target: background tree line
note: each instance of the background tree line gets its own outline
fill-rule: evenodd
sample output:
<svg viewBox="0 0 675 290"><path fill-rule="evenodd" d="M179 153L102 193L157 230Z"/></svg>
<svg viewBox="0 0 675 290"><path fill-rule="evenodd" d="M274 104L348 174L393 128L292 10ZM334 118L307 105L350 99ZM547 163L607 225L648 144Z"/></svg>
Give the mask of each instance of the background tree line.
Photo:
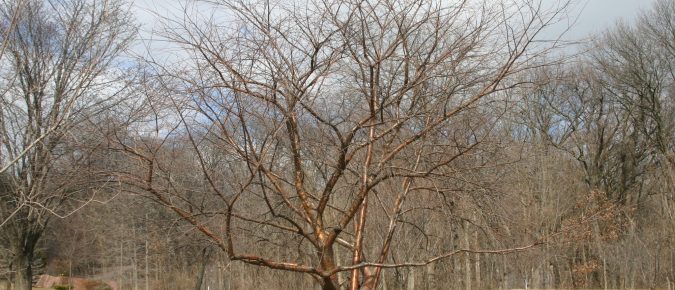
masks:
<svg viewBox="0 0 675 290"><path fill-rule="evenodd" d="M325 289L648 288L675 288L675 195L675 70L675 1L660 0L633 23L621 23L573 49L547 35L554 24L566 18L572 2L549 7L537 1L456 2L396 1L213 1L195 4L212 15L194 13L186 6L183 19L166 18L161 36L179 52L179 58L133 56L127 51L139 34L123 1L53 0L2 1L0 137L0 278L13 282L15 289L30 289L32 276L39 273L86 276L115 282L122 289L228 289L234 288Z"/></svg>

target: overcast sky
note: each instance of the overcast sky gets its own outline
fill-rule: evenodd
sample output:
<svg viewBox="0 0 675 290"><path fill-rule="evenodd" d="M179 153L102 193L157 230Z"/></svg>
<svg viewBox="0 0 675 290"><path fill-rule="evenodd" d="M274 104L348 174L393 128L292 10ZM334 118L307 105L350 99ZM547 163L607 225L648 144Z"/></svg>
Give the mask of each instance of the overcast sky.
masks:
<svg viewBox="0 0 675 290"><path fill-rule="evenodd" d="M583 0L579 2L579 10L583 8L578 15L578 19L576 24L570 31L570 38L580 38L588 36L589 34L602 31L612 26L618 21L622 19L626 21L630 21L634 20L641 10L649 9L656 0ZM545 0L548 1L559 1L557 0Z"/></svg>
<svg viewBox="0 0 675 290"><path fill-rule="evenodd" d="M634 20L641 10L648 9L657 0L575 0L576 4L571 12L572 17L577 17L573 27L566 35L566 40L578 40L588 36L593 33L600 32L610 27L620 20L628 21L629 22ZM180 3L185 1L167 0L132 0L134 4L133 10L142 26L143 36L147 37L152 30L158 28L159 23L156 15L167 16L176 15L180 15ZM555 4L562 0L543 0L546 5ZM207 10L204 14L210 14Z"/></svg>

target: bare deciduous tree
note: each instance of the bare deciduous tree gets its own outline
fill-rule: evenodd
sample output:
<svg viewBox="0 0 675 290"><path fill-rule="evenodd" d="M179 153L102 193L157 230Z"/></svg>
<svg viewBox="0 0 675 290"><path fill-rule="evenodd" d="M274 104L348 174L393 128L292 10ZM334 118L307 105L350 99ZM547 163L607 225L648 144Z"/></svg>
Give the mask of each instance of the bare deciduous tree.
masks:
<svg viewBox="0 0 675 290"><path fill-rule="evenodd" d="M142 140L118 139L118 146L136 161L136 167L117 174L121 181L143 191L187 221L229 255L229 259L269 268L309 274L325 289L352 288L375 289L381 281L383 269L423 266L460 253L508 253L528 249L543 242L535 237L522 246L499 249L479 249L474 247L429 249L424 255L401 260L391 252L403 234L416 233L422 238L431 236L420 225L435 214L446 215L453 211L448 201L454 195L478 195L488 192L479 177L482 168L497 166L489 160L491 131L499 121L498 92L520 85L514 75L531 68L555 43L540 42L539 33L561 17L567 3L548 11L537 1L509 1L486 4L463 1L452 3L428 1L310 1L301 3L226 1L206 1L227 21L202 23L186 15L185 20L169 22L168 38L182 46L187 57L178 67L155 67L161 73L147 84L163 97L151 99L155 107L173 108L179 125L156 131L154 139L148 136ZM173 155L177 139L192 146L193 164L178 164Z"/></svg>
<svg viewBox="0 0 675 290"><path fill-rule="evenodd" d="M53 1L30 0L15 2L4 2L0 8L3 24L15 25L3 37L2 42L6 51L1 63L3 92L0 107L0 153L2 189L0 196L1 244L10 248L12 257L9 267L14 274L15 289L30 289L32 276L31 266L34 248L52 215L63 216L94 196L88 185L93 180L89 172L83 169L89 157L101 143L85 130L88 120L112 105L118 99L119 77L108 73L118 57L128 44L134 31L128 14L118 1Z"/></svg>

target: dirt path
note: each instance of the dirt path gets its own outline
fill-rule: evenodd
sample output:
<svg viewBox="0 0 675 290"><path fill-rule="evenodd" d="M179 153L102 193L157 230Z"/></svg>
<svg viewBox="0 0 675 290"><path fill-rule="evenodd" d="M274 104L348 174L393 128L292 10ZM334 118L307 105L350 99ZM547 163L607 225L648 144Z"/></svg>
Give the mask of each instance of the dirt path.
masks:
<svg viewBox="0 0 675 290"><path fill-rule="evenodd" d="M34 290L41 289L49 289L54 286L59 285L72 285L71 290L116 290L117 286L115 282L111 281L104 281L73 277L57 276L44 275L40 275L36 284L35 285Z"/></svg>

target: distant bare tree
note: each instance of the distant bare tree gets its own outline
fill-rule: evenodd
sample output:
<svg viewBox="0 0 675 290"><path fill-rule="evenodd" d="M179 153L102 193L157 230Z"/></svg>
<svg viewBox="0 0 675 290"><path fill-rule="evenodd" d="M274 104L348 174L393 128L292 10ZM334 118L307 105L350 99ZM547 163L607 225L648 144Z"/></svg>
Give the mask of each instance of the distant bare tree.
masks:
<svg viewBox="0 0 675 290"><path fill-rule="evenodd" d="M674 194L675 119L671 113L675 108L675 66L672 59L675 54L672 43L675 30L675 2L658 0L653 8L643 13L634 24L620 23L597 37L574 62L552 69L541 70L531 76L539 86L529 92L523 114L533 136L545 146L551 146L569 154L578 164L590 195L581 199L595 200L587 206L605 209L588 223L588 231L579 229L585 238L574 244L569 255L580 272L573 286L578 287L595 285L614 288L657 287L668 284L675 279L658 265L672 263L673 247L663 245L663 241L675 237L675 209ZM647 269L653 274L639 278L635 272ZM570 210L568 220L581 220ZM637 261L627 266L625 260ZM635 266L639 263L652 266Z"/></svg>

